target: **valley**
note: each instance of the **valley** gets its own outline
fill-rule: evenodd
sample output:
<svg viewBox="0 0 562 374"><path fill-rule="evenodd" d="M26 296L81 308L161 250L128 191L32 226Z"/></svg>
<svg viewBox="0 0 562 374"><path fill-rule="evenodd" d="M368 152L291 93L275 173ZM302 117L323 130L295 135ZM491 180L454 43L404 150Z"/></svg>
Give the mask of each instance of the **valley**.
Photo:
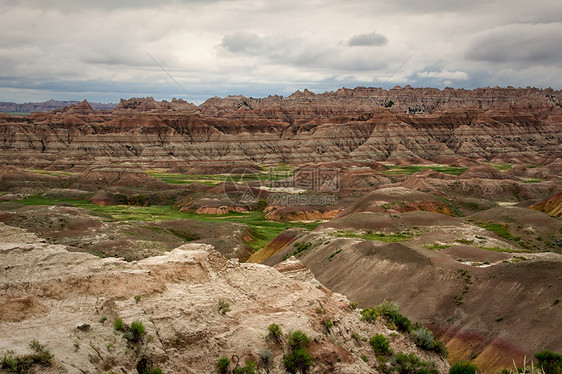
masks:
<svg viewBox="0 0 562 374"><path fill-rule="evenodd" d="M387 90L361 87L317 94L304 89L289 96L211 98L198 106L179 100L157 102L151 98L124 99L113 109L96 110L86 101L50 111L19 115L0 114L0 311L0 327L8 336L0 340L0 352L22 355L29 351L28 342L37 339L52 351L57 372L141 372L150 367L176 373L215 372L221 356L240 367L254 361L260 372L286 372L290 333L300 329L310 336L311 373L400 372L400 353L413 353L434 372L447 372L456 361L469 360L487 374L523 365L542 349L562 353L562 336L555 327L562 325L562 124L562 92L549 89L484 88L473 90L414 88L407 86ZM120 317L128 324L141 320L148 333L136 341L127 340L112 324ZM412 323L404 331L382 310L394 302ZM389 340L393 353L380 354L368 340L379 333ZM438 348L424 349L415 336L427 333ZM268 325L278 323L285 335L268 340ZM365 312L378 305L373 323L365 319Z"/></svg>

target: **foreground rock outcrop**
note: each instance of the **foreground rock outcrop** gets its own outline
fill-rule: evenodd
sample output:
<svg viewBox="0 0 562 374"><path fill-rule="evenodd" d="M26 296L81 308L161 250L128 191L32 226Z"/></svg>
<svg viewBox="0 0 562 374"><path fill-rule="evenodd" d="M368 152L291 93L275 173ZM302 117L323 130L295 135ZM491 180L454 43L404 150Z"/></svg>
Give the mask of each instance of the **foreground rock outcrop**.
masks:
<svg viewBox="0 0 562 374"><path fill-rule="evenodd" d="M260 351L267 349L272 353L271 374L284 372L282 358L286 349L284 337L278 342L266 339L269 324L276 322L284 332L303 330L312 340L308 348L313 358L312 373L376 373L373 364L377 361L370 346L356 336L367 338L379 332L388 337L395 352L415 352L421 359L434 361L441 372L447 371L448 366L443 359L434 353L418 350L408 336L393 333L380 320L370 324L361 320L359 312L351 308L347 299L324 288L298 260L291 260L277 270L266 266L228 261L208 245L190 244L179 247L164 255L130 263L115 258L102 259L86 254L67 252L62 246L48 245L22 230L0 224L0 234L4 239L0 246L0 326L3 336L0 340L0 352L14 356L30 353L29 342L35 339L53 354L52 367L37 368L39 372L57 372L80 373L107 372L136 373L147 367L159 367L166 373L214 373L220 356L239 357L241 366L249 360L258 361ZM126 326L133 326L133 321L141 321L146 331L136 340L114 329L114 321L121 317ZM333 321L333 326L326 330L325 320ZM369 363L362 361L360 355L365 355Z"/></svg>

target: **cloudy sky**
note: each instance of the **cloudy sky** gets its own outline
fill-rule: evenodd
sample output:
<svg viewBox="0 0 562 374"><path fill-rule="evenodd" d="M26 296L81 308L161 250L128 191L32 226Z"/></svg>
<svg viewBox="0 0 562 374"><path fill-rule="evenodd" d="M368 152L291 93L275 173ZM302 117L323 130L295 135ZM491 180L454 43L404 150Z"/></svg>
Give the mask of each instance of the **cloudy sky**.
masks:
<svg viewBox="0 0 562 374"><path fill-rule="evenodd" d="M361 85L387 88L409 84L415 87L442 87L528 86L562 88L562 2L558 0L314 0L183 0L169 1L0 0L0 101L40 101L49 99L115 102L122 98L152 96L158 99L182 98L200 103L209 97L236 94L258 97L274 94L287 95L304 87L316 92Z"/></svg>

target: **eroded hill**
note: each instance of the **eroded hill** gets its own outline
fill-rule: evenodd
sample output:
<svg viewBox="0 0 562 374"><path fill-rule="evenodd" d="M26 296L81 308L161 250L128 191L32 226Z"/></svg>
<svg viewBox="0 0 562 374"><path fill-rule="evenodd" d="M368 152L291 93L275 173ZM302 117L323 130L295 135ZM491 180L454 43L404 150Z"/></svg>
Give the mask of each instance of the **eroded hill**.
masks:
<svg viewBox="0 0 562 374"><path fill-rule="evenodd" d="M151 98L123 100L113 111L96 111L86 102L59 110L20 117L0 117L1 162L16 166L58 169L80 168L134 160L141 167L190 168L206 163L219 167L221 161L238 164L259 163L293 163L332 161L338 159L454 163L464 163L466 159L505 162L547 163L562 155L559 146L562 138L560 92L552 90L497 88L471 90L441 90L404 87L387 90L368 88L344 89L317 95L308 91L296 93L285 98L276 95L261 99L233 96L222 99L214 97L197 107L183 101L157 102Z"/></svg>

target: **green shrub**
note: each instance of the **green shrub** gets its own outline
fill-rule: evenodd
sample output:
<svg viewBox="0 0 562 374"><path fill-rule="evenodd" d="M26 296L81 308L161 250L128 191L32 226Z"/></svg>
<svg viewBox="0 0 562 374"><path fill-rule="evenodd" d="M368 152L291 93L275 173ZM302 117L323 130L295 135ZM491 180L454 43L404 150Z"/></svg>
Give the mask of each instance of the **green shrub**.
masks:
<svg viewBox="0 0 562 374"><path fill-rule="evenodd" d="M350 302L350 304L349 304L351 308L351 309L355 310L356 308L357 310L358 304L357 302Z"/></svg>
<svg viewBox="0 0 562 374"><path fill-rule="evenodd" d="M283 258L284 261L292 256L297 256L301 253L305 251L310 248L311 248L312 244L313 243L307 242L302 242L294 245L294 246L296 249L295 251L290 254L286 254Z"/></svg>
<svg viewBox="0 0 562 374"><path fill-rule="evenodd" d="M32 372L32 367L36 365L49 366L52 364L53 355L47 350L45 346L41 344L36 340L32 340L29 346L33 349L34 353L20 356L7 355L2 358L0 367L11 372L24 373Z"/></svg>
<svg viewBox="0 0 562 374"><path fill-rule="evenodd" d="M382 316L386 319L390 326L394 325L397 329L401 331L408 332L413 328L412 324L408 318L403 315L399 312L399 306L397 303L391 302L385 300L374 308L366 309L361 312L362 316L362 320L370 322L374 321L378 316Z"/></svg>
<svg viewBox="0 0 562 374"><path fill-rule="evenodd" d="M230 311L230 305L226 300L222 299L220 299L218 303L218 309L220 314L224 315L228 312Z"/></svg>
<svg viewBox="0 0 562 374"><path fill-rule="evenodd" d="M407 354L400 352L391 358L391 364L398 373L405 374L440 374L434 362L422 361L413 353Z"/></svg>
<svg viewBox="0 0 562 374"><path fill-rule="evenodd" d="M366 308L368 309L364 309L360 312L362 316L361 320L366 322L373 323L379 315L378 310L375 308Z"/></svg>
<svg viewBox="0 0 562 374"><path fill-rule="evenodd" d="M534 356L538 360L538 364L541 368L545 374L558 374L562 373L562 355L548 350L544 350L536 353Z"/></svg>
<svg viewBox="0 0 562 374"><path fill-rule="evenodd" d="M115 204L120 205L128 205L129 201L129 199L127 195L120 193L116 193L113 197Z"/></svg>
<svg viewBox="0 0 562 374"><path fill-rule="evenodd" d="M471 361L459 361L452 365L449 371L449 374L474 374L478 372L478 367L470 362Z"/></svg>
<svg viewBox="0 0 562 374"><path fill-rule="evenodd" d="M124 337L130 342L136 343L142 340L142 338L145 333L145 328L141 321L133 321L130 326L128 330L125 332Z"/></svg>
<svg viewBox="0 0 562 374"><path fill-rule="evenodd" d="M268 337L269 339L277 341L280 341L282 336L282 331L280 327L277 324L273 323L268 326L268 332L269 330Z"/></svg>
<svg viewBox="0 0 562 374"><path fill-rule="evenodd" d="M121 331L125 330L125 324L124 324L122 319L120 318L116 318L114 322L114 329L117 331Z"/></svg>
<svg viewBox="0 0 562 374"><path fill-rule="evenodd" d="M310 342L310 338L303 332L299 330L297 330L289 334L288 343L289 348L292 350L299 348L306 347Z"/></svg>
<svg viewBox="0 0 562 374"><path fill-rule="evenodd" d="M434 347L434 338L433 333L424 327L420 327L413 331L412 336L414 341L417 346L422 348L426 350L432 350Z"/></svg>
<svg viewBox="0 0 562 374"><path fill-rule="evenodd" d="M247 363L244 367L237 367L231 372L234 374L257 374L257 366L255 362L249 360L245 362Z"/></svg>
<svg viewBox="0 0 562 374"><path fill-rule="evenodd" d="M218 372L221 374L225 374L228 373L228 368L230 364L230 360L226 357L222 357L218 360L217 365Z"/></svg>
<svg viewBox="0 0 562 374"><path fill-rule="evenodd" d="M434 344L433 351L434 351L444 357L447 357L448 355L448 350L446 346L442 341L438 340L434 340Z"/></svg>
<svg viewBox="0 0 562 374"><path fill-rule="evenodd" d="M369 342L373 349L376 355L380 355L387 356L393 353L389 346L389 342L388 340L384 335L380 334L376 334L370 338Z"/></svg>
<svg viewBox="0 0 562 374"><path fill-rule="evenodd" d="M302 374L307 373L308 369L312 366L312 357L305 347L297 347L293 349L288 354L283 357L283 364L285 368L288 372L293 374L298 372L299 370Z"/></svg>
<svg viewBox="0 0 562 374"><path fill-rule="evenodd" d="M326 333L330 334L331 329L333 326L334 325L332 321L328 319L329 320L325 320L323 323Z"/></svg>
<svg viewBox="0 0 562 374"><path fill-rule="evenodd" d="M148 368L143 371L143 374L162 374L162 370L158 368Z"/></svg>
<svg viewBox="0 0 562 374"><path fill-rule="evenodd" d="M368 361L368 359L366 355L363 354L360 356L363 361L367 363Z"/></svg>

